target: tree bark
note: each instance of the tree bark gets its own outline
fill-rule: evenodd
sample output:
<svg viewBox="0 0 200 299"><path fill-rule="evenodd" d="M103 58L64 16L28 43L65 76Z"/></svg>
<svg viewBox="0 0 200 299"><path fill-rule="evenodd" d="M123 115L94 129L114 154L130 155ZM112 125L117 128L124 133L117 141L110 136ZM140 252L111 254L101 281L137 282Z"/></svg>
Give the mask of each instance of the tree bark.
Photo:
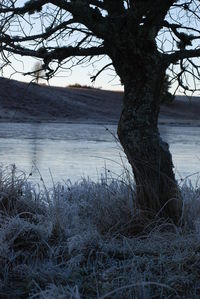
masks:
<svg viewBox="0 0 200 299"><path fill-rule="evenodd" d="M173 220L175 224L178 224L181 216L181 200L179 191L173 171L173 166L171 154L170 155L168 144L162 140L157 129L153 129L149 127L137 127L136 123L133 124L130 119L127 118L127 111L123 110L118 127L118 136L130 163L134 174L136 185L136 207L137 207L144 211L149 212L154 216L156 215L169 218Z"/></svg>
<svg viewBox="0 0 200 299"><path fill-rule="evenodd" d="M145 64L143 71L137 69L137 77L133 75L128 77L127 73L124 82L125 89L123 109L118 126L118 136L130 163L134 174L136 185L136 207L152 216L157 216L169 218L176 224L179 224L182 211L182 202L179 190L173 170L172 158L170 153L168 144L162 140L158 131L159 97L162 81L165 72L160 68L155 69L156 65L152 66L147 69Z"/></svg>

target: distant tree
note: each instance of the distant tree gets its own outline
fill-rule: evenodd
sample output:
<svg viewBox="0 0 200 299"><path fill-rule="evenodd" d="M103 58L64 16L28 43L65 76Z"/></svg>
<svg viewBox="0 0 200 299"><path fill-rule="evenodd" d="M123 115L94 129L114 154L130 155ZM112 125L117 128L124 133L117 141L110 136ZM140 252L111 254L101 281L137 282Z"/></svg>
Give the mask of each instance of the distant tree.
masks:
<svg viewBox="0 0 200 299"><path fill-rule="evenodd" d="M173 102L175 98L175 95L171 94L169 90L171 86L171 84L169 80L169 77L166 75L164 78L161 90L161 94L160 99L161 104L168 104Z"/></svg>
<svg viewBox="0 0 200 299"><path fill-rule="evenodd" d="M38 61L34 64L33 71L33 73L32 71L34 78L35 76L36 82L38 84L40 80L44 75L44 71L42 67L42 63Z"/></svg>
<svg viewBox="0 0 200 299"><path fill-rule="evenodd" d="M17 6L18 1L12 0L2 0L0 6L0 48L2 55L2 59L9 63L10 54L36 57L43 60L47 78L52 77L59 67L65 67L67 62L69 68L71 63L78 64L91 61L93 57L102 57L106 55L111 61L92 77L93 81L105 69L112 66L124 85L124 94L123 107L118 126L118 136L133 170L136 184L137 196L136 204L142 210L149 210L152 214L167 217L178 223L181 214L182 204L174 174L172 159L168 145L160 136L158 129L158 117L160 106L163 83L167 68L182 89L187 90L197 90L199 77L199 64L196 58L200 57L199 41L200 37L200 5L198 0L73 0L33 0L27 1L21 6ZM33 30L37 27L37 32Z"/></svg>
<svg viewBox="0 0 200 299"><path fill-rule="evenodd" d="M73 88L79 88L82 89L80 88L85 89L101 89L101 87L95 87L91 85L82 85L78 83L74 83L76 84L70 84L66 87Z"/></svg>

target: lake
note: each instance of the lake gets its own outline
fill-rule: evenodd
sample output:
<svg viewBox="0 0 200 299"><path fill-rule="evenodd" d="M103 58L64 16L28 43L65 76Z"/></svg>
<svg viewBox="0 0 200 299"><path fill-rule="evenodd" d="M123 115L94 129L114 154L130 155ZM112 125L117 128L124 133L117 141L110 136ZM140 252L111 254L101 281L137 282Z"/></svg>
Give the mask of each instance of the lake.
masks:
<svg viewBox="0 0 200 299"><path fill-rule="evenodd" d="M122 173L122 164L127 164L122 150L119 143L115 139L116 129L116 125L104 125L60 123L0 123L0 162L4 165L16 164L17 168L27 173L32 173L30 180L34 182L39 182L41 174L47 187L52 186L52 181L66 182L69 178L72 182L80 180L83 177L89 177L94 180L98 180L101 176L101 174L106 172L115 177ZM173 155L176 176L178 180L200 171L200 142L199 127L183 126L166 126L162 125L160 128L161 135L170 145L170 149ZM197 175L196 175L190 177L195 184ZM122 157L124 162L122 163Z"/></svg>

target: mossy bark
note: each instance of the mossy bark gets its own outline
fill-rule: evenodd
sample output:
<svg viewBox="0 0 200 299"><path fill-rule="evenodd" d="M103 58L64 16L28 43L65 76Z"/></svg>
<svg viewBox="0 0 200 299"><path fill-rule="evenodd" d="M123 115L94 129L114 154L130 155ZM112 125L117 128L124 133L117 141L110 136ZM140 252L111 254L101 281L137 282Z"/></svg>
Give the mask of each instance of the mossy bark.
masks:
<svg viewBox="0 0 200 299"><path fill-rule="evenodd" d="M160 61L158 56L152 55L150 59L137 60L129 61L123 63L123 70L118 63L117 67L122 76L125 89L124 98L123 109L118 127L118 136L130 163L132 167L135 179L137 191L136 206L142 210L148 211L152 215L157 215L163 217L170 218L175 224L179 223L182 211L182 202L179 190L173 170L172 158L170 153L168 144L162 140L159 133L158 126L158 119L160 104L159 98L163 81L165 74L165 70Z"/></svg>
<svg viewBox="0 0 200 299"><path fill-rule="evenodd" d="M130 163L134 174L136 185L136 206L142 210L147 212L154 217L155 215L172 219L175 224L178 224L181 216L181 211L182 203L177 183L174 176L172 158L169 149L168 144L161 139L157 128L152 128L150 125L141 127L141 123L133 122L130 116L130 110L124 109L121 116L118 127L118 136Z"/></svg>

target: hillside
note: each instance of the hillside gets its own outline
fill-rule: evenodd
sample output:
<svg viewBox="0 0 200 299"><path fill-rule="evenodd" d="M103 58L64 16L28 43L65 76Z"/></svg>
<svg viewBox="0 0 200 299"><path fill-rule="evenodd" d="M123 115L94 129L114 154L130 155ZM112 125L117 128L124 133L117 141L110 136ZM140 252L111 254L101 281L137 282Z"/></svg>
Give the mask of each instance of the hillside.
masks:
<svg viewBox="0 0 200 299"><path fill-rule="evenodd" d="M31 121L74 122L117 122L119 117L122 106L122 92L107 91L98 89L73 88L41 86L33 83L30 84L4 78L0 77L0 121L24 122ZM160 123L178 123L199 124L200 104L200 98L193 97L191 101L182 96L178 96L175 102L170 105L166 105L161 108Z"/></svg>

